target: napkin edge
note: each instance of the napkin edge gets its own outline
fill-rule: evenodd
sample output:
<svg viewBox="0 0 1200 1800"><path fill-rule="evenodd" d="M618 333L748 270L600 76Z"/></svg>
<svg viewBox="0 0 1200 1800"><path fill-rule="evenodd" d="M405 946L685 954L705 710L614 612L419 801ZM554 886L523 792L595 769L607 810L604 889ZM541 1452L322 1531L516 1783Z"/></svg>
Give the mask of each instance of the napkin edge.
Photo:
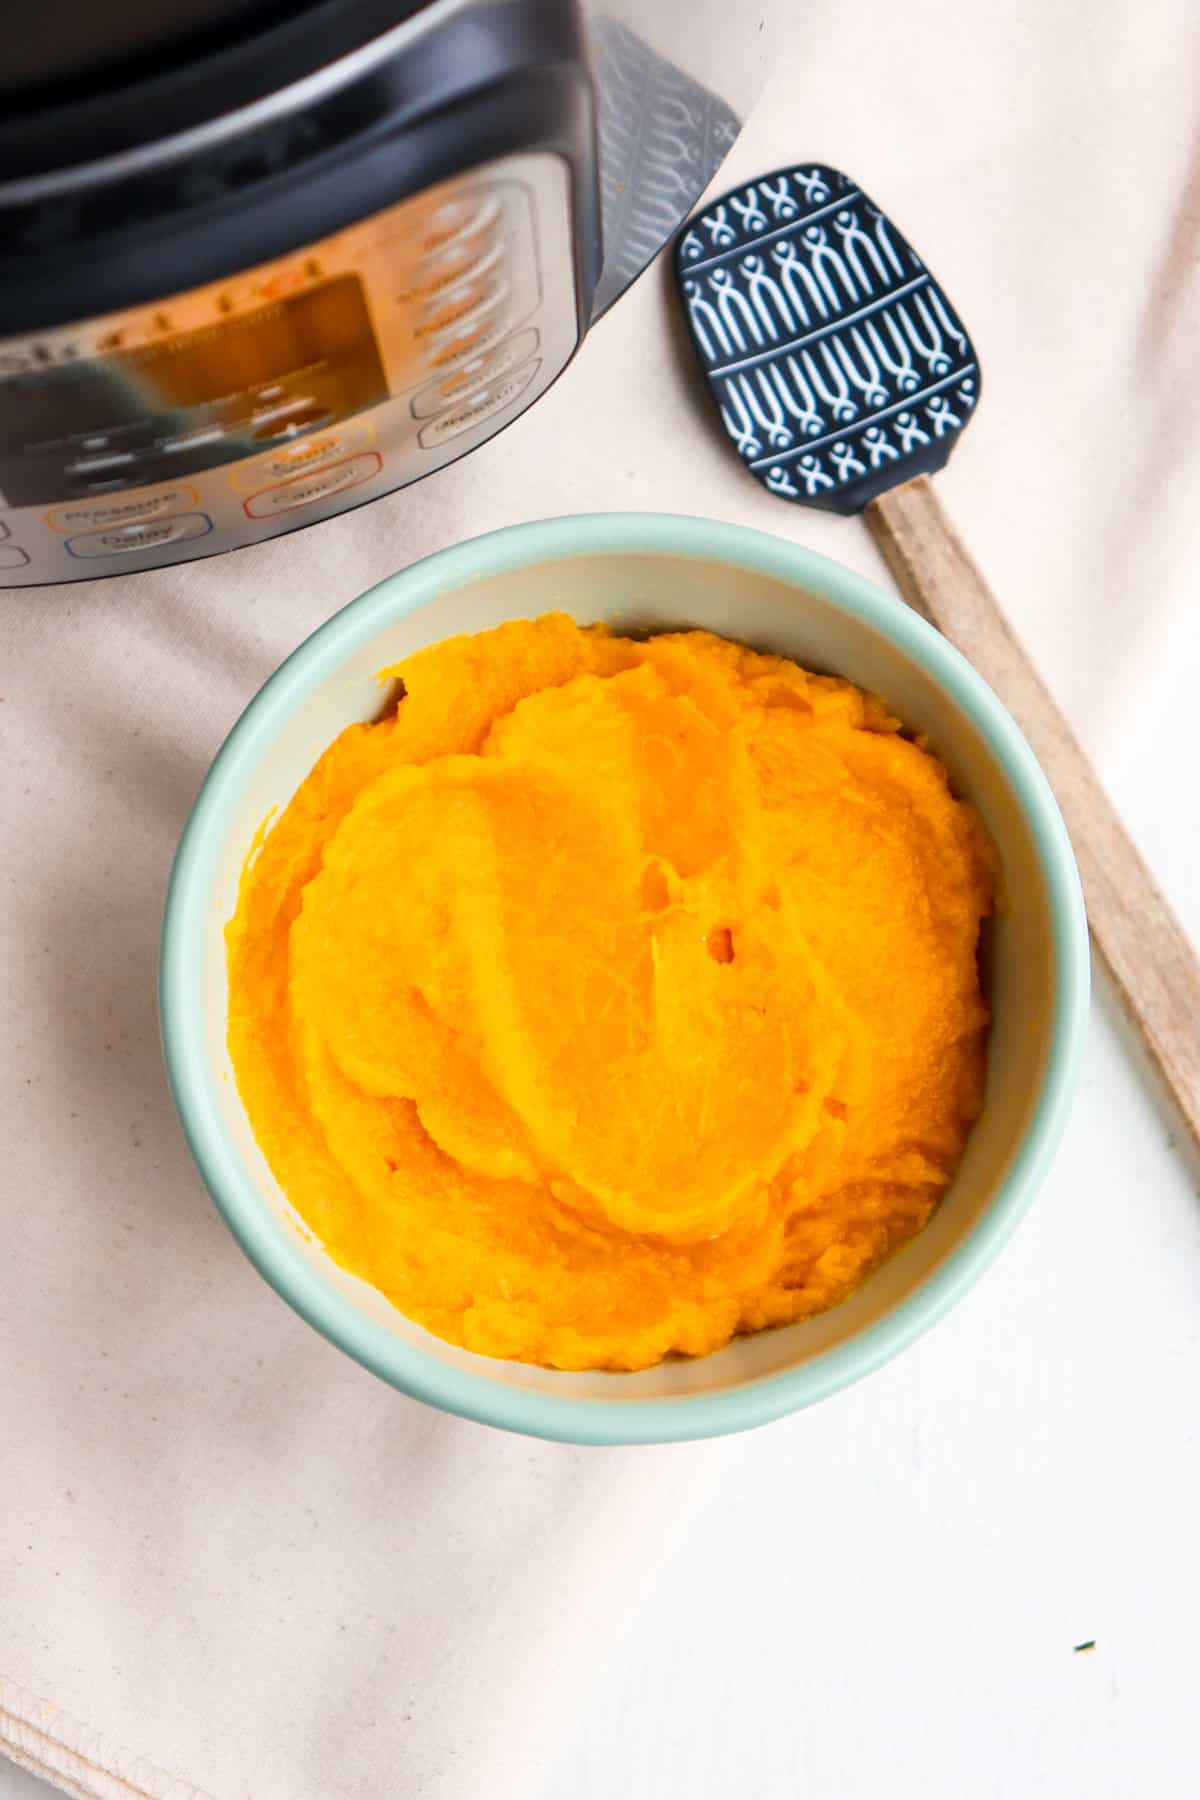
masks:
<svg viewBox="0 0 1200 1800"><path fill-rule="evenodd" d="M212 1800L201 1790L116 1745L51 1702L33 1696L9 1678L0 1676L0 1754L76 1800Z"/></svg>

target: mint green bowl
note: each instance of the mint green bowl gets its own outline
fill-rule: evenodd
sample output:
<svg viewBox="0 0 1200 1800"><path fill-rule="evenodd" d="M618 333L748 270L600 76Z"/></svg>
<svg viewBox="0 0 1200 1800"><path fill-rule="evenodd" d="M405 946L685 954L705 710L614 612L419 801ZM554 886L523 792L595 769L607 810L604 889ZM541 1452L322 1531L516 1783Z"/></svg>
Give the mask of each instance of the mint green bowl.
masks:
<svg viewBox="0 0 1200 1800"><path fill-rule="evenodd" d="M169 1081L189 1145L207 1187L246 1254L275 1289L320 1332L397 1389L455 1414L546 1438L600 1444L685 1440L753 1427L828 1396L892 1358L951 1307L990 1263L1039 1188L1062 1132L1079 1066L1088 1005L1089 945L1078 877L1066 831L1044 776L1009 715L960 654L900 602L834 562L777 537L688 517L614 514L562 518L500 530L425 559L386 580L347 606L303 644L257 694L223 745L201 790L177 852L166 905L160 971L161 1026ZM431 642L554 609L632 630L704 627L845 677L880 694L910 729L924 733L983 817L1002 860L1004 905L990 932L992 1018L986 1102L955 1180L929 1226L842 1305L811 1321L739 1339L718 1354L634 1374L560 1372L480 1357L445 1344L399 1314L378 1292L337 1267L298 1221L259 1153L240 1103L227 1055L224 927L234 908L239 874L261 821L288 800L321 752L344 726L378 712L377 671Z"/></svg>

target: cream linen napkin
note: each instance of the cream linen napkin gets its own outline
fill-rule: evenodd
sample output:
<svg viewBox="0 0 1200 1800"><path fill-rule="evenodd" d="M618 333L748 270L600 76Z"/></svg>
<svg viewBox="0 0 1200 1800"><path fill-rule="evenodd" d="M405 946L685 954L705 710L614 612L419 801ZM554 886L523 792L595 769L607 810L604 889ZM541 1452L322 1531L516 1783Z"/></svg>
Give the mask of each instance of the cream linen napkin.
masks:
<svg viewBox="0 0 1200 1800"><path fill-rule="evenodd" d="M505 522L564 511L631 506L709 513L794 535L878 576L880 568L859 526L790 511L738 473L688 372L660 267L603 322L558 387L512 430L458 467L359 513L232 558L116 581L0 597L0 1081L0 1399L5 1477L0 1505L0 1746L87 1800L474 1800L536 1795L548 1759L719 1464L736 1472L737 1446L588 1452L527 1442L441 1417L395 1396L310 1332L255 1277L217 1220L188 1163L162 1084L153 1009L159 912L173 844L209 758L255 687L298 640L359 589L428 550ZM828 3L797 7L796 48L721 180L811 155L842 163L863 180L932 260L981 347L986 397L943 490L975 551L1108 777L1186 918L1200 927L1197 835L1176 823L1192 785L1170 771L1188 751L1199 662L1190 582L1200 461L1196 193L1200 16L1187 0L966 7L939 0L854 10Z"/></svg>

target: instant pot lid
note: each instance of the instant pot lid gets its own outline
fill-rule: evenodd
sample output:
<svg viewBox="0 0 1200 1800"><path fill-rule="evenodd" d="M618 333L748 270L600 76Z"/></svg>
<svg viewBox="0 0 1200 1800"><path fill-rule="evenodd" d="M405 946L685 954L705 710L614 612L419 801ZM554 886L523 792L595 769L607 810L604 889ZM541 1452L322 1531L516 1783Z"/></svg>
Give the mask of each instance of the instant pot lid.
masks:
<svg viewBox="0 0 1200 1800"><path fill-rule="evenodd" d="M315 243L465 169L517 150L556 151L574 172L589 306L599 239L589 161L593 109L577 0L294 0L286 18L246 9L219 41L186 36L77 75L78 98L66 99L69 83L24 89L16 101L0 100L0 338L27 337L181 294ZM201 0L187 0L194 20Z"/></svg>
<svg viewBox="0 0 1200 1800"><path fill-rule="evenodd" d="M199 38L241 32L261 14L263 23L284 15L285 9L266 0L175 0L165 9L154 0L126 0L125 4L88 5L87 0L46 0L35 9L30 9L0 68L0 93L6 96L40 88L51 90L67 81L89 80L123 62L193 45Z"/></svg>
<svg viewBox="0 0 1200 1800"><path fill-rule="evenodd" d="M40 0L27 8L0 61L0 185L88 164L204 124L301 80L420 14L454 10L445 0L169 0Z"/></svg>

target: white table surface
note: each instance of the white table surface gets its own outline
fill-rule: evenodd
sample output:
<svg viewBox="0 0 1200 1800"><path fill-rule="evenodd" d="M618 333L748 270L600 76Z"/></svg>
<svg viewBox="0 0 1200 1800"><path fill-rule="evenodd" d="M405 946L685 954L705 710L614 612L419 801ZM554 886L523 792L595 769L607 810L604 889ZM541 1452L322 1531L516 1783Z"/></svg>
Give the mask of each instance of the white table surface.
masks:
<svg viewBox="0 0 1200 1800"><path fill-rule="evenodd" d="M1196 1525L1200 1467L1200 1193L1170 1148L1163 1121L1132 1087L1119 1036L1101 1008L1070 1135L1045 1195L996 1269L950 1318L897 1362L831 1403L740 1440L720 1485L703 1503L544 1789L543 1800L656 1800L685 1793L697 1800L873 1799L886 1794L933 1800L1191 1799L1196 1793L1197 1618ZM45 1800L50 1788L3 1764L0 1800Z"/></svg>
<svg viewBox="0 0 1200 1800"><path fill-rule="evenodd" d="M542 1800L704 1800L921 1796L923 1800L1189 1799L1200 1791L1195 1729L1200 1660L1197 1525L1200 1497L1200 1179L1140 1076L1101 995L1074 1122L1043 1196L999 1264L947 1321L890 1367L817 1409L737 1441L652 1585L616 1659L545 1779ZM1109 243L1101 258L1091 209L1130 222L1130 181L1186 235L1195 126L1196 21L1184 3L1007 5L983 12L922 0L855 25L840 18L839 67L864 73L852 96L817 77L819 30L839 9L807 6L794 66L784 70L739 147L731 176L817 154L850 167L911 230L976 330L989 376L987 400L942 490L1192 928L1200 932L1192 696L1200 685L1200 622L1186 573L1195 538L1197 384L1180 386L1179 368L1195 367L1196 302L1170 283L1196 281L1195 251L1147 270ZM628 444L630 504L688 507L691 468L706 500L727 474L726 515L794 534L872 573L879 569L860 527L768 507L694 413L680 414L678 469L640 470L636 440ZM1131 332L1139 300L1112 300L1105 284L1126 265L1131 289L1166 296L1142 350L1161 389L1161 437L1104 445L1101 401L1113 376L1079 348L1066 313L1081 283L1087 312ZM1073 206L1061 182L1048 190L1065 246L1053 253L1045 219L1016 244L953 222L938 181L954 182L957 208L1003 212L1007 166L1051 108L1062 121L1062 151L1091 167L1095 187ZM576 368L536 410L540 435L605 393L643 315L667 302L654 275L587 347ZM1088 510L1065 473L1080 455L1095 455L1095 476L1136 463L1141 485ZM5 1765L0 1800L32 1800L51 1791ZM950 161L941 175L932 161L931 109L939 115ZM903 118L922 119L919 168L899 140ZM897 158L884 155L878 108L888 109ZM937 39L937 76L925 74L921 45ZM976 118L987 155L962 148ZM1186 491L1168 471L1181 456L1192 473Z"/></svg>

